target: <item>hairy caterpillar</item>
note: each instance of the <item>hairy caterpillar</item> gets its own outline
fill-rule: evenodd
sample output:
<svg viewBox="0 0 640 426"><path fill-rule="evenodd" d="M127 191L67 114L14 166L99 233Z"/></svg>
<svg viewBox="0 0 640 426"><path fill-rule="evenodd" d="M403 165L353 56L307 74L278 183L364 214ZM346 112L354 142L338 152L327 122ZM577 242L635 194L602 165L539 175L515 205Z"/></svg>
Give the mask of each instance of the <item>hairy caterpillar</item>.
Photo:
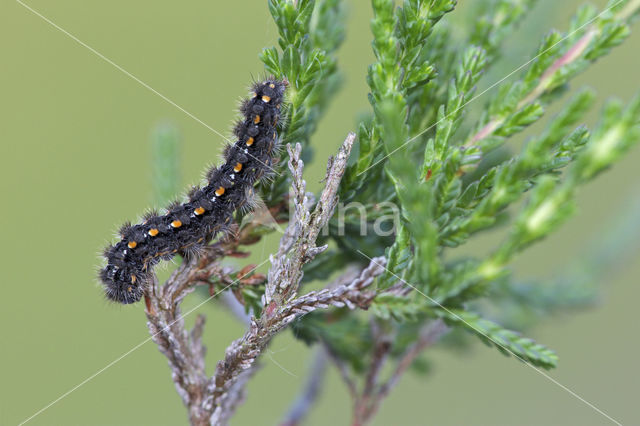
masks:
<svg viewBox="0 0 640 426"><path fill-rule="evenodd" d="M234 131L237 141L227 146L224 153L225 162L221 166L212 168L207 175L207 186L193 188L186 203L171 205L165 215L148 214L143 223L135 225L125 224L120 230L121 240L104 251L108 264L100 271L100 278L105 287L105 293L108 299L125 304L139 301L152 273L152 267L161 260L171 259L176 253L193 252L205 245L231 222L234 211L246 203L255 183L263 177L271 165L277 141L276 127L287 83L272 78L253 85L253 97L244 101L241 107L242 117L236 125Z"/></svg>

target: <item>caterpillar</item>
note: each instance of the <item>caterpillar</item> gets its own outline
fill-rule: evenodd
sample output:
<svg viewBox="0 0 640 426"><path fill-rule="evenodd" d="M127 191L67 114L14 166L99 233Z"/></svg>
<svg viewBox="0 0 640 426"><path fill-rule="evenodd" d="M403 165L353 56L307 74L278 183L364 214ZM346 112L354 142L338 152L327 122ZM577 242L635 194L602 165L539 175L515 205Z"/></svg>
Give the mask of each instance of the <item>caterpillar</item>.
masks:
<svg viewBox="0 0 640 426"><path fill-rule="evenodd" d="M151 277L153 266L162 260L169 260L179 253L195 253L218 234L226 229L232 220L233 213L248 202L255 184L264 177L271 167L278 142L277 125L287 84L285 80L270 79L253 85L253 96L243 101L240 110L243 116L236 124L233 132L237 139L235 143L228 145L224 152L225 163L208 171L206 186L192 188L185 203L175 203L167 208L166 215L148 213L142 223L134 225L127 223L120 229L120 241L106 248L104 254L107 264L100 272L99 277L105 289L107 299L124 304L130 304L140 300Z"/></svg>

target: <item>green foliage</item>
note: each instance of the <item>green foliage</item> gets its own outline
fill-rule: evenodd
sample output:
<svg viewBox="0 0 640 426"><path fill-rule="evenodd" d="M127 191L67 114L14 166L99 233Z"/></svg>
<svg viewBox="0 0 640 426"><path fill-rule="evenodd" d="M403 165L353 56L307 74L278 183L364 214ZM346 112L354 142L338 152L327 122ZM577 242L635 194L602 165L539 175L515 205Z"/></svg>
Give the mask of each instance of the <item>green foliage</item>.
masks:
<svg viewBox="0 0 640 426"><path fill-rule="evenodd" d="M327 279L354 262L367 263L363 256L386 255L388 268L376 281L376 295L367 314L394 337L392 356L399 356L418 335L424 323L440 317L453 329L470 331L492 346L540 368L555 368L558 359L553 351L489 320L483 316L519 326L531 326L539 317L591 304L596 294L594 283L584 275L558 273L564 279L545 285L517 280L508 269L515 256L553 232L574 212L576 189L616 162L640 137L640 96L634 97L626 108L616 100L607 103L594 130L588 130L585 119L597 96L587 87L562 100L573 78L625 40L640 6L640 1L624 1L600 12L592 7L579 8L566 31L549 31L524 66L489 87L486 103L475 99L476 89L489 67L496 66L504 45L535 4L535 0L478 0L473 22L454 37L448 20L457 2L443 0L372 0L372 47L375 59L366 72L371 110L357 124L357 149L340 185L341 202L359 202L368 215L364 227L370 234L373 222L385 214L380 205L391 201L398 207L399 219L394 236L361 235L359 217L355 212L332 220L323 243L331 243L331 250L306 267L306 281ZM302 142L306 146L330 96L337 90L338 70L335 53L343 37L343 14L340 1L270 0L270 9L280 32L279 48L266 49L261 55L268 71L291 81L288 118L283 132L283 142ZM359 373L372 355L372 323L361 315L342 309L309 315L294 324L295 336L309 343L321 341ZM460 255L456 248L471 241L478 233L503 227L504 240L492 250L470 257ZM548 105L561 102L562 108L513 152L513 138L544 118ZM597 273L607 269L603 263Z"/></svg>
<svg viewBox="0 0 640 426"><path fill-rule="evenodd" d="M397 321L415 321L423 317L428 310L423 301L415 301L408 297L397 296L392 294L387 294L383 293L376 298L371 308L374 315L384 320L388 320L393 319Z"/></svg>
<svg viewBox="0 0 640 426"><path fill-rule="evenodd" d="M156 126L153 136L152 143L152 162L153 204L158 207L164 207L177 196L181 188L180 183L180 137L177 129L171 125L167 124Z"/></svg>
<svg viewBox="0 0 640 426"><path fill-rule="evenodd" d="M491 169L482 177L468 186L462 196L458 198L456 207L460 213L442 228L441 236L446 246L456 246L466 241L471 233L491 227L498 222L500 213L511 204L519 200L532 184L530 180L541 174L551 174L571 161L574 155L585 143L589 135L584 127L579 127L570 133L571 127L586 113L593 100L593 94L586 90L576 95L567 105L562 113L553 119L543 134L528 141L519 156L514 156L510 160Z"/></svg>
<svg viewBox="0 0 640 426"><path fill-rule="evenodd" d="M371 335L367 322L355 316L351 315L345 310L340 310L336 312L328 313L315 312L305 316L303 320L293 323L292 328L295 337L310 345L320 341L324 342L334 355L346 362L357 372L364 371L366 364L366 358L362 356L371 350Z"/></svg>
<svg viewBox="0 0 640 426"><path fill-rule="evenodd" d="M376 166L381 157L387 155L406 141L409 134L409 128L405 121L416 121L410 119L407 100L416 90L427 85L435 76L435 68L428 60L429 46L426 41L432 31L435 24L448 12L452 11L457 2L450 0L435 0L431 1L413 0L404 1L402 7L395 8L393 0L374 0L372 4L374 12L374 18L371 24L374 40L372 46L377 62L368 67L367 82L371 90L369 100L373 109L375 120L362 123L358 133L361 149L356 166L350 167L345 175L341 194L343 200L359 200L357 195L363 183L379 171ZM393 142L390 137L382 138L383 123L400 125L395 128L387 127L385 131L394 131ZM403 117L400 121L391 115Z"/></svg>
<svg viewBox="0 0 640 426"><path fill-rule="evenodd" d="M521 360L546 369L556 367L558 358L556 354L551 350L539 344L528 338L523 337L516 332L506 329L491 321L482 318L471 312L459 310L443 310L439 313L446 321L455 326L466 327L466 329L476 335L489 346L493 346L507 356L512 355Z"/></svg>
<svg viewBox="0 0 640 426"><path fill-rule="evenodd" d="M477 46L481 49L486 52L487 57L494 61L500 54L500 49L504 41L515 29L518 25L527 15L537 1L535 0L485 0L476 2L475 6L476 10L472 15L474 19L473 24L474 26L467 43Z"/></svg>
<svg viewBox="0 0 640 426"><path fill-rule="evenodd" d="M491 278L499 269L503 268L514 255L532 243L545 237L553 231L570 216L574 209L574 194L577 186L588 181L611 164L632 145L640 139L640 96L636 96L629 106L625 109L616 101L609 102L604 109L601 123L591 138L579 153L567 173L567 178L562 182L548 175L541 176L532 190L528 202L515 220L509 236L500 248L481 267L487 278Z"/></svg>
<svg viewBox="0 0 640 426"><path fill-rule="evenodd" d="M281 144L300 143L305 147L304 157L305 161L310 160L309 140L316 127L332 96L338 89L340 80L335 53L344 38L344 4L338 0L269 0L269 9L279 33L278 47L265 48L260 56L268 73L289 82L287 93L287 107L285 113L285 122L280 133ZM262 191L268 205L272 205L282 199L282 195L288 191L288 185L286 175L282 173L267 187Z"/></svg>
<svg viewBox="0 0 640 426"><path fill-rule="evenodd" d="M409 268L412 259L412 255L410 247L410 237L408 229L400 223L396 236L396 239L393 245L386 250L386 256L388 260L386 269L382 276L378 279L378 287L382 290L387 289L397 282L399 278L403 279Z"/></svg>
<svg viewBox="0 0 640 426"><path fill-rule="evenodd" d="M302 0L298 1L286 0L269 0L269 9L277 26L280 37L278 41L280 49L274 47L262 50L261 58L268 72L280 78L285 78L289 82L288 97L287 123L282 134L282 143L300 143L307 144L330 97L337 89L337 67L335 52L343 40L344 12L342 2L335 0Z"/></svg>
<svg viewBox="0 0 640 426"><path fill-rule="evenodd" d="M627 20L609 10L599 14L591 7L582 7L575 16L567 33L552 32L544 38L523 77L514 82L504 82L486 108L486 112L465 142L467 146L477 145L485 153L502 144L506 138L520 132L526 127L539 119L543 114L545 105L554 99L556 94L567 85L570 80L596 60L626 39L630 31Z"/></svg>
<svg viewBox="0 0 640 426"><path fill-rule="evenodd" d="M640 229L640 223L637 219L640 214L640 203L636 198L631 205L620 214L616 214L604 228L602 235L598 235L576 259L562 270L551 274L553 278L549 283L513 281L503 281L490 290L491 306L483 302L482 309L506 325L520 329L530 326L542 318L547 318L555 314L595 305L598 301L599 290L598 283L611 281L617 270L627 263L638 247L637 236Z"/></svg>

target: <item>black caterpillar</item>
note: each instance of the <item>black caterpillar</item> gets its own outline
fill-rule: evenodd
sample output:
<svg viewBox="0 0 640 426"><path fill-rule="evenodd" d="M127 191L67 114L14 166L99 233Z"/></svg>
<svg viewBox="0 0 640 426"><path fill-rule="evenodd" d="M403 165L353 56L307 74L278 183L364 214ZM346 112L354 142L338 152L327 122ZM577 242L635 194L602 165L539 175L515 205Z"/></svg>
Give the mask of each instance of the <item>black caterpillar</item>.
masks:
<svg viewBox="0 0 640 426"><path fill-rule="evenodd" d="M276 129L287 83L272 78L253 85L253 97L244 101L241 107L242 117L233 129L238 141L227 146L224 152L225 163L218 168L214 167L207 174L207 185L201 188L197 187L191 191L185 204L175 203L169 207L167 213L161 216L152 213L145 216L144 223L135 225L126 224L120 229L121 240L104 251L108 264L100 271L100 279L104 285L107 298L120 303L129 304L140 300L152 273L152 267L160 261L170 259L177 253L195 253L230 224L234 211L246 204L255 184L270 169L278 139Z"/></svg>

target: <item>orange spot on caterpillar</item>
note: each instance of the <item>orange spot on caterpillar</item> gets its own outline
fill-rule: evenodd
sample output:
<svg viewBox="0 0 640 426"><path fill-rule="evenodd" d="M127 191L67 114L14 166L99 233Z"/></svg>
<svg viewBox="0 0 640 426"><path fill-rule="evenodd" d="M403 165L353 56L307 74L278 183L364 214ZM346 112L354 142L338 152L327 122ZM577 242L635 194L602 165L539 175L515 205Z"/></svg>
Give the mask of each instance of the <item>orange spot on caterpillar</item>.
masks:
<svg viewBox="0 0 640 426"><path fill-rule="evenodd" d="M194 209L194 213L197 215L200 215L204 213L205 211L206 210L202 207L197 207L199 208Z"/></svg>
<svg viewBox="0 0 640 426"><path fill-rule="evenodd" d="M268 103L271 99L272 98L266 95L263 95L262 97L262 101L266 103Z"/></svg>
<svg viewBox="0 0 640 426"><path fill-rule="evenodd" d="M182 222L181 221L176 219L177 220L175 220L171 222L171 226L174 228L178 228L182 226Z"/></svg>
<svg viewBox="0 0 640 426"><path fill-rule="evenodd" d="M128 243L128 247L131 249L133 249L137 246L137 242L135 241L131 241Z"/></svg>
<svg viewBox="0 0 640 426"><path fill-rule="evenodd" d="M235 166L233 170L235 171L233 172L237 172L236 173L241 171L242 169L242 165L243 167L242 163L238 162Z"/></svg>
<svg viewBox="0 0 640 426"><path fill-rule="evenodd" d="M130 294L132 291L132 286L128 286L127 290Z"/></svg>
<svg viewBox="0 0 640 426"><path fill-rule="evenodd" d="M254 98L258 96L257 92L253 92L252 98Z"/></svg>
<svg viewBox="0 0 640 426"><path fill-rule="evenodd" d="M259 123L261 118L260 119L260 115L256 115L254 119L254 124L258 124Z"/></svg>
<svg viewBox="0 0 640 426"><path fill-rule="evenodd" d="M253 137L249 137L247 141L246 140L246 145L249 146L250 146L254 143L254 139Z"/></svg>
<svg viewBox="0 0 640 426"><path fill-rule="evenodd" d="M159 231L158 229L154 228L153 228L148 231L148 235L149 235L153 237L157 235L158 235Z"/></svg>
<svg viewBox="0 0 640 426"><path fill-rule="evenodd" d="M271 83L270 82L269 87L273 89L274 87L275 89L275 84Z"/></svg>
<svg viewBox="0 0 640 426"><path fill-rule="evenodd" d="M137 280L136 276L132 274L131 277L131 283L134 284L135 284Z"/></svg>
<svg viewBox="0 0 640 426"><path fill-rule="evenodd" d="M225 188L221 186L221 187L218 188L215 192L216 195L219 196L223 195L225 192Z"/></svg>

